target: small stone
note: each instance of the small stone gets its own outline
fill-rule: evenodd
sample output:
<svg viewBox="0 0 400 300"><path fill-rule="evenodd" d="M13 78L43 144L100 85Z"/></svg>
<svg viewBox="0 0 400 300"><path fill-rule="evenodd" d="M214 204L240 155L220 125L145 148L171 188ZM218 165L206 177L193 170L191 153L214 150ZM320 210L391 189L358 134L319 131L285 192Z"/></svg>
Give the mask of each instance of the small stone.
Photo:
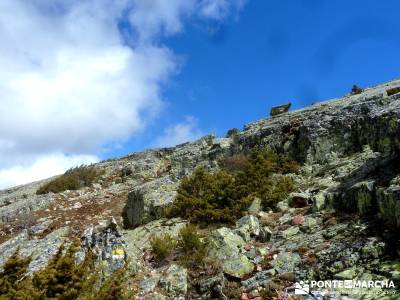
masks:
<svg viewBox="0 0 400 300"><path fill-rule="evenodd" d="M306 216L304 221L301 225L300 229L304 232L309 232L313 230L316 226L317 224L317 220L315 218L308 216Z"/></svg>
<svg viewBox="0 0 400 300"><path fill-rule="evenodd" d="M285 253L280 253L271 263L273 267L278 273L293 272L295 267L299 264L301 260L300 256L296 253L284 252Z"/></svg>
<svg viewBox="0 0 400 300"><path fill-rule="evenodd" d="M260 228L260 233L258 237L257 238L259 242L265 243L270 241L272 236L272 232L270 228L265 226Z"/></svg>
<svg viewBox="0 0 400 300"><path fill-rule="evenodd" d="M311 201L310 200L310 195L305 193L291 193L289 196L289 206L292 207L296 208L300 208L308 206Z"/></svg>
<svg viewBox="0 0 400 300"><path fill-rule="evenodd" d="M266 256L268 254L269 250L267 247L260 247L262 248L258 248L258 251L261 256Z"/></svg>
<svg viewBox="0 0 400 300"><path fill-rule="evenodd" d="M246 257L250 258L248 259L253 259L257 256L256 251L253 247L252 249L248 251L245 253Z"/></svg>
<svg viewBox="0 0 400 300"><path fill-rule="evenodd" d="M338 273L334 275L335 280L336 279L345 280L351 280L356 278L358 274L360 274L363 270L364 269L359 269L355 267L354 268L348 269Z"/></svg>
<svg viewBox="0 0 400 300"><path fill-rule="evenodd" d="M260 212L258 215L258 216L260 219L260 223L267 226L276 226L277 223L279 219L282 215L283 214L279 212L277 213L270 212L268 213L264 212Z"/></svg>
<svg viewBox="0 0 400 300"><path fill-rule="evenodd" d="M74 209L78 209L82 207L82 204L80 202L76 202L76 204L75 202L72 208Z"/></svg>
<svg viewBox="0 0 400 300"><path fill-rule="evenodd" d="M234 257L239 255L240 249L246 245L244 239L232 230L226 227L222 227L211 232L208 238L209 250L209 256L219 259L225 259L230 257Z"/></svg>
<svg viewBox="0 0 400 300"><path fill-rule="evenodd" d="M281 201L277 203L276 206L277 210L284 213L285 211L286 213L289 209L289 206L287 202L285 201Z"/></svg>
<svg viewBox="0 0 400 300"><path fill-rule="evenodd" d="M279 218L279 223L282 224L287 224L291 223L292 219L292 218L291 214L287 213L288 214L285 214Z"/></svg>
<svg viewBox="0 0 400 300"><path fill-rule="evenodd" d="M243 292L241 296L241 299L244 300L249 300L248 294L244 292Z"/></svg>
<svg viewBox="0 0 400 300"><path fill-rule="evenodd" d="M253 258L253 262L256 264L262 263L261 262L265 259L261 256L257 256Z"/></svg>
<svg viewBox="0 0 400 300"><path fill-rule="evenodd" d="M260 225L259 221L255 216L249 215L247 216L245 216L238 220L236 224L237 228L246 228L249 232L251 236L258 236L260 232Z"/></svg>
<svg viewBox="0 0 400 300"><path fill-rule="evenodd" d="M259 291L256 289L248 293L248 297L251 299L253 299L260 296Z"/></svg>
<svg viewBox="0 0 400 300"><path fill-rule="evenodd" d="M297 215L293 217L292 222L293 225L300 225L304 223L305 219L303 215Z"/></svg>
<svg viewBox="0 0 400 300"><path fill-rule="evenodd" d="M282 281L283 280L294 282L295 280L295 274L292 272L286 272L279 274L278 278L279 277Z"/></svg>
<svg viewBox="0 0 400 300"><path fill-rule="evenodd" d="M297 234L299 231L299 227L293 226L286 229L287 230L282 231L282 236L287 239L288 239L293 236Z"/></svg>
<svg viewBox="0 0 400 300"><path fill-rule="evenodd" d="M252 272L254 268L254 266L249 260L246 256L242 255L237 257L228 259L223 263L223 271L227 274L231 276L239 279Z"/></svg>

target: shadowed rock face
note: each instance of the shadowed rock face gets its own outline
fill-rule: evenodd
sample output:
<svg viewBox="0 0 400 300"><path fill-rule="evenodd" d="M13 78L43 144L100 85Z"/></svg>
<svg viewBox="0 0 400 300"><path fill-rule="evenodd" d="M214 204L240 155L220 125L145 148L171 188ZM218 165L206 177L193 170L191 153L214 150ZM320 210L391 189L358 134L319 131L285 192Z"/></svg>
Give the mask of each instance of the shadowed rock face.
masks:
<svg viewBox="0 0 400 300"><path fill-rule="evenodd" d="M125 224L124 224L126 228L130 228L135 227L141 223L143 219L144 213L144 203L143 194L139 191L133 191L128 194L128 198L126 206L124 210L125 218L124 217Z"/></svg>
<svg viewBox="0 0 400 300"><path fill-rule="evenodd" d="M165 296L193 299L209 299L217 295L221 299L237 299L224 294L233 281L244 294L241 299L257 299L259 290L271 291L282 288L279 280L302 280L357 277L365 279L386 277L395 278L400 285L400 240L398 234L400 227L400 125L400 81L393 81L355 94L316 104L307 108L263 119L249 124L229 138L204 137L192 143L187 143L170 148L150 150L96 164L105 172L98 184L78 190L38 196L35 190L47 181L42 181L0 191L0 266L20 245L22 256L32 255L31 272L45 265L62 242L78 237L82 242L82 257L89 248L98 253L106 276L129 261L131 274L140 273L138 299L161 299ZM209 244L208 254L220 268L219 274L200 275L197 281L188 280L189 271L175 262L160 266L149 264L150 239L155 235L167 233L178 239L180 229L188 223L183 219L162 219L162 210L174 201L181 179L189 175L199 166L211 171L219 169L218 160L222 157L235 154L246 154L254 147L268 147L287 154L302 164L301 172L292 176L299 190L277 203L277 211L263 211L260 199L254 199L247 215L230 228L221 226L205 229L205 239ZM383 291L375 290L369 299L375 299Z"/></svg>

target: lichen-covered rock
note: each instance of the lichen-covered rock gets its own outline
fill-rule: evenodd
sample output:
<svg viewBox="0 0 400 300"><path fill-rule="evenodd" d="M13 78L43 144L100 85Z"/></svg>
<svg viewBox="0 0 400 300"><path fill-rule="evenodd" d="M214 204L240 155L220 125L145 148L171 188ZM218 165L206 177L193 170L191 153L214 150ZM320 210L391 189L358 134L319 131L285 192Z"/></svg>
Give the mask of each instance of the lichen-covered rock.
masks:
<svg viewBox="0 0 400 300"><path fill-rule="evenodd" d="M19 245L23 256L32 255L31 271L44 266L63 242L70 242L65 226L69 226L74 236L83 234L82 247L77 256L82 262L86 249L95 249L105 276L129 260L133 284L138 290L137 299L227 299L222 286L230 284L243 293L242 298L259 299L263 293L284 289L283 283L321 278L343 278L369 280L391 278L400 282L400 271L398 259L400 241L396 235L400 224L400 175L398 167L400 144L400 94L386 91L399 90L400 80L364 90L361 94L348 96L300 110L251 123L231 137L220 139L210 135L193 142L167 148L144 151L118 159L104 161L97 164L105 173L97 184L79 190L39 196L35 192L45 181L0 191L0 238L4 241L0 246L0 266ZM179 230L188 223L182 219L163 219L165 209L175 200L180 181L200 166L211 172L219 169L219 159L225 155L244 154L259 146L265 146L286 154L303 164L298 174L290 174L297 188L296 192L283 199L269 212L261 211L262 200L254 198L244 217L238 221L235 228L201 228L208 251L207 255L221 264L223 270L216 276L212 266L201 266L199 270L194 270L189 284L186 270L174 262L164 261L163 267L152 259L150 240L153 236L167 233L179 240ZM126 205L127 228L121 229L121 210ZM364 297L378 300L383 291L368 291ZM178 246L172 256L178 260L183 257L182 249ZM113 218L115 228L101 221ZM383 228L372 228L381 223Z"/></svg>
<svg viewBox="0 0 400 300"><path fill-rule="evenodd" d="M125 244L125 248L127 257L130 264L131 272L136 273L144 268L143 254L145 250L151 248L150 242L152 237L160 235L169 234L174 238L178 240L178 236L181 229L187 225L186 222L178 218L172 219L161 219L150 222L142 226L136 228L132 230L122 230L121 232L123 240Z"/></svg>
<svg viewBox="0 0 400 300"><path fill-rule="evenodd" d="M220 273L210 278L201 279L197 284L199 288L200 291L205 299L215 299L213 298L222 299L226 299L226 297L223 293L223 289L225 284L225 279L224 274Z"/></svg>
<svg viewBox="0 0 400 300"><path fill-rule="evenodd" d="M400 226L400 186L390 186L389 188L385 189L382 188L377 190L377 201L381 218L390 226L393 226L399 228Z"/></svg>
<svg viewBox="0 0 400 300"><path fill-rule="evenodd" d="M242 228L248 231L251 236L258 236L260 232L260 224L258 218L252 215L248 215L243 217L237 221L236 225L238 228Z"/></svg>
<svg viewBox="0 0 400 300"><path fill-rule="evenodd" d="M354 268L347 269L336 274L335 275L334 277L337 279L344 280L352 280L356 278L359 274L363 272L363 268L352 267Z"/></svg>
<svg viewBox="0 0 400 300"><path fill-rule="evenodd" d="M268 287L270 281L273 277L275 274L275 270L272 269L258 272L252 277L243 281L242 282L242 287L243 285L245 291L248 292L259 288L260 287Z"/></svg>
<svg viewBox="0 0 400 300"><path fill-rule="evenodd" d="M298 226L292 226L286 229L287 230L282 231L282 235L285 239L289 239L293 236L296 235L300 231Z"/></svg>
<svg viewBox="0 0 400 300"><path fill-rule="evenodd" d="M245 255L238 255L240 256L233 257L228 259L223 262L223 271L228 275L239 279L248 274L252 272L254 268L254 266L250 261Z"/></svg>
<svg viewBox="0 0 400 300"><path fill-rule="evenodd" d="M184 268L175 264L171 264L162 274L159 284L165 290L167 294L173 297L186 296L188 287L187 276L187 270Z"/></svg>
<svg viewBox="0 0 400 300"><path fill-rule="evenodd" d="M386 244L382 241L379 241L377 238L373 237L368 239L367 243L365 244L361 250L362 256L362 257L367 258L378 258L382 256L384 252Z"/></svg>
<svg viewBox="0 0 400 300"><path fill-rule="evenodd" d="M265 243L271 240L272 234L273 234L271 229L269 227L265 226L261 227L260 228L260 232L258 236L257 235L257 240L261 242Z"/></svg>
<svg viewBox="0 0 400 300"><path fill-rule="evenodd" d="M252 202L249 208L248 209L248 213L251 215L257 216L258 214L262 209L262 202L260 198L256 197L255 197Z"/></svg>
<svg viewBox="0 0 400 300"><path fill-rule="evenodd" d="M245 242L242 237L241 237L232 230L225 227L223 227L218 229L211 232L208 238L209 254L211 256L222 260L230 257L234 257L238 256L242 248L245 244Z"/></svg>
<svg viewBox="0 0 400 300"><path fill-rule="evenodd" d="M271 262L271 264L276 271L277 273L292 272L293 272L296 266L300 263L301 259L299 255L300 254L294 253L285 252L283 253L279 253L275 259Z"/></svg>
<svg viewBox="0 0 400 300"><path fill-rule="evenodd" d="M86 249L91 250L96 254L98 261L98 265L100 266L104 276L108 276L113 272L123 267L124 267L126 259L126 244L122 237L116 221L113 219L97 226L89 226L85 231L82 238L82 246Z"/></svg>
<svg viewBox="0 0 400 300"><path fill-rule="evenodd" d="M368 215L366 214L376 213L375 192L374 190L375 182L371 180L359 182L355 184L349 189L345 192L343 196L339 198L338 207L348 212L357 212L362 215Z"/></svg>

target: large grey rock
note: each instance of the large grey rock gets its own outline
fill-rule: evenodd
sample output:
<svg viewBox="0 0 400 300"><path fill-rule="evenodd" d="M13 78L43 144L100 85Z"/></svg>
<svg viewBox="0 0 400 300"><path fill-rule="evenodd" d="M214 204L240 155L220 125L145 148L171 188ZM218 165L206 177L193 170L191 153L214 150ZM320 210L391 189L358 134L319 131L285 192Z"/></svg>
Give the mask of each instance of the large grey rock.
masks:
<svg viewBox="0 0 400 300"><path fill-rule="evenodd" d="M356 183L352 186L348 190L344 192L343 196L338 199L338 207L348 212L357 212L362 215L376 213L375 192L374 190L375 186L375 182L371 180Z"/></svg>
<svg viewBox="0 0 400 300"><path fill-rule="evenodd" d="M400 186L390 186L389 188L385 189L382 188L377 190L377 203L379 208L379 212L382 219L390 226L400 228Z"/></svg>
<svg viewBox="0 0 400 300"><path fill-rule="evenodd" d="M231 229L224 227L218 229L211 232L209 238L208 236L209 255L222 260L230 257L234 257L238 255L241 251L242 247L245 245L245 241Z"/></svg>
<svg viewBox="0 0 400 300"><path fill-rule="evenodd" d="M281 105L272 107L271 110L270 114L271 116L275 116L283 113L288 112L291 105L291 103Z"/></svg>
<svg viewBox="0 0 400 300"><path fill-rule="evenodd" d="M84 232L82 239L82 245L85 249L93 251L96 254L98 262L98 266L101 266L102 275L106 277L110 275L113 272L123 267L124 267L127 256L126 253L126 244L123 239L117 224L113 218L111 220L101 225L96 226L90 225Z"/></svg>
<svg viewBox="0 0 400 300"><path fill-rule="evenodd" d="M125 248L127 257L130 264L130 268L132 273L136 273L140 271L145 269L145 265L143 259L143 252L147 249L151 248L150 242L152 237L156 235L161 235L168 234L177 239L179 234L180 230L188 224L179 218L169 219L170 220L162 219L153 221L141 226L137 227L132 230L122 230L121 232L123 241L124 241L126 248Z"/></svg>
<svg viewBox="0 0 400 300"><path fill-rule="evenodd" d="M252 272L254 268L254 266L250 261L245 255L240 255L235 257L227 259L228 260L223 261L223 271L228 275L239 279Z"/></svg>
<svg viewBox="0 0 400 300"><path fill-rule="evenodd" d="M222 268L224 272L230 276L238 278L242 278L246 274L250 273L253 269L253 265L246 256L242 254L242 249L245 244L244 239L232 230L225 227L223 227L216 230L212 231L208 239L208 253L210 257L220 260L222 263Z"/></svg>
<svg viewBox="0 0 400 300"><path fill-rule="evenodd" d="M142 222L144 215L144 200L142 192L138 190L134 190L128 194L128 198L125 209L125 218L124 220L126 224L124 225L127 227L134 227L142 223Z"/></svg>

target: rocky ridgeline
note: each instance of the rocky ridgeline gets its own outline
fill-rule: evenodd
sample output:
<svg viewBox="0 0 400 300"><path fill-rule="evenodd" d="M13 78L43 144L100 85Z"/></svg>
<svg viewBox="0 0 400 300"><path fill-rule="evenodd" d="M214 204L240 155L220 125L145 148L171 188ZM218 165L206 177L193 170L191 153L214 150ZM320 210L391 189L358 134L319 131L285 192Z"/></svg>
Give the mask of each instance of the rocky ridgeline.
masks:
<svg viewBox="0 0 400 300"><path fill-rule="evenodd" d="M391 279L400 285L400 159L399 155L400 145L400 81L393 81L367 90L359 94L319 103L304 109L271 117L246 125L243 130L229 138L204 137L196 142L183 144L172 148L151 150L96 164L105 171L100 181L91 187L56 194L36 195L36 189L47 181L35 183L0 191L0 266L20 246L22 256L33 256L29 271L34 272L44 266L63 242L80 237L82 250L78 253L82 260L86 249L93 249L97 254L105 277L129 261L130 274L135 274L137 299L260 299L275 291L284 298L284 287L301 280L355 279L374 280ZM302 164L301 173L292 176L299 190L277 204L277 211L262 211L260 200L255 198L246 216L238 220L235 226L204 229L209 257L221 263L213 272L196 274L173 261L161 266L149 263L150 240L155 235L166 233L178 238L179 231L187 222L181 219L164 219L163 209L174 201L180 181L200 165L211 171L218 169L218 161L221 157L249 152L254 146L267 146L287 154ZM369 299L384 299L385 290L376 288L361 291ZM334 298L350 292L350 298L359 299L361 290L337 290Z"/></svg>

